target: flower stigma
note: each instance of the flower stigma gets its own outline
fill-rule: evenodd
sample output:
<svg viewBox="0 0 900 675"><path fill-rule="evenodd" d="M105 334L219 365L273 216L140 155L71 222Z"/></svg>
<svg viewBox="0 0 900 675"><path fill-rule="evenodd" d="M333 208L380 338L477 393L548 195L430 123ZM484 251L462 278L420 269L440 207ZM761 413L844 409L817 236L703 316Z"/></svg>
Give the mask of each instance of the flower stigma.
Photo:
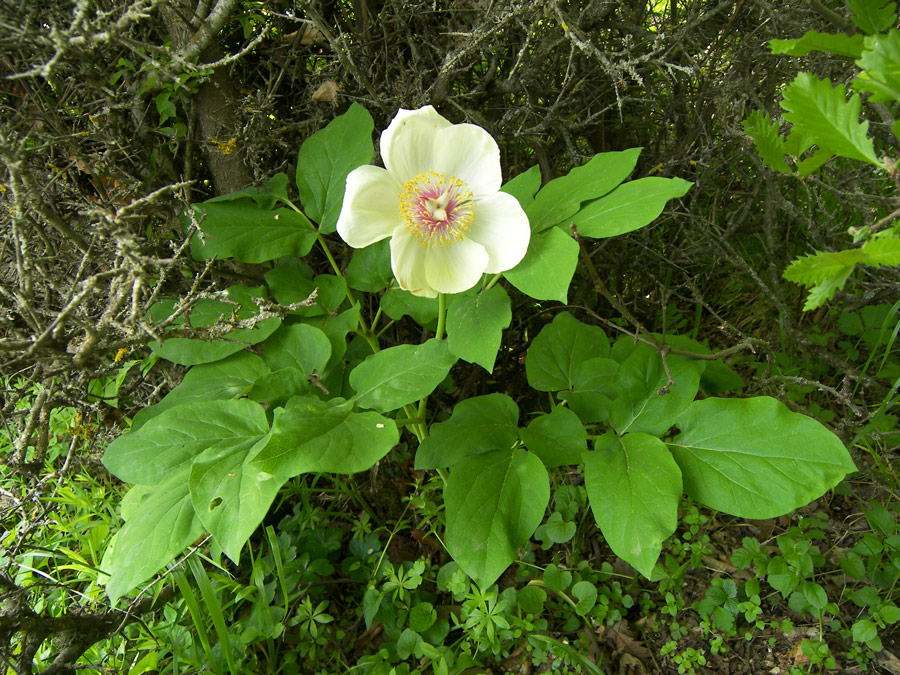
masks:
<svg viewBox="0 0 900 675"><path fill-rule="evenodd" d="M453 176L448 177L435 171L419 174L404 185L399 197L401 214L409 230L424 247L444 246L462 240L465 232L470 228L474 215L474 203L471 192L464 182Z"/></svg>

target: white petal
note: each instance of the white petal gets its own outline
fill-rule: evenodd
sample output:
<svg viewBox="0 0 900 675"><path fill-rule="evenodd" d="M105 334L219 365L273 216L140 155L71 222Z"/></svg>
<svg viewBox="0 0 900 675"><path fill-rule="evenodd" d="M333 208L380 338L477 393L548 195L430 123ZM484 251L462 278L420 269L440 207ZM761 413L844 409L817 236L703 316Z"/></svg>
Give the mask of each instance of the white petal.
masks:
<svg viewBox="0 0 900 675"><path fill-rule="evenodd" d="M428 283L432 288L441 293L458 293L469 289L479 282L488 263L488 255L482 245L468 238L443 246L428 248L425 258L425 271Z"/></svg>
<svg viewBox="0 0 900 675"><path fill-rule="evenodd" d="M507 193L499 192L474 204L474 219L466 236L484 246L489 257L485 272L492 274L511 269L521 261L527 250L531 234L528 217L515 198Z"/></svg>
<svg viewBox="0 0 900 675"><path fill-rule="evenodd" d="M401 109L381 135L380 152L386 169L402 183L412 179L419 174L435 169L435 144L438 131L451 126L450 122L437 113L431 105L415 110Z"/></svg>
<svg viewBox="0 0 900 675"><path fill-rule="evenodd" d="M405 226L401 226L394 231L390 241L392 269L400 287L414 295L426 297L436 297L437 293L427 282L425 266L427 249L409 232Z"/></svg>
<svg viewBox="0 0 900 675"><path fill-rule="evenodd" d="M452 175L464 182L471 191L475 200L498 192L502 183L499 147L489 133L482 128L471 124L457 124L442 129L437 132L435 144L435 163L434 170L448 175Z"/></svg>
<svg viewBox="0 0 900 675"><path fill-rule="evenodd" d="M379 167L366 165L353 170L347 177L346 189L341 211L337 224L337 231L347 244L355 248L361 248L391 236L392 232L402 223L399 194L402 188L387 171Z"/></svg>

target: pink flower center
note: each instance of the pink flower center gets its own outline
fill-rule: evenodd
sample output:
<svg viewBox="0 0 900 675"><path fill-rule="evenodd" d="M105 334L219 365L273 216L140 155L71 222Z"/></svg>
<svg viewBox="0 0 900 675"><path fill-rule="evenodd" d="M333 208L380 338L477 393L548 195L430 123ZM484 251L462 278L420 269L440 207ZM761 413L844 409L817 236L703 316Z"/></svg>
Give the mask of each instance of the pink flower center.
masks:
<svg viewBox="0 0 900 675"><path fill-rule="evenodd" d="M463 182L453 176L448 176L432 171L418 175L404 185L400 196L400 211L409 229L424 247L443 246L462 240L464 234L470 227L474 214L474 205L471 192Z"/></svg>

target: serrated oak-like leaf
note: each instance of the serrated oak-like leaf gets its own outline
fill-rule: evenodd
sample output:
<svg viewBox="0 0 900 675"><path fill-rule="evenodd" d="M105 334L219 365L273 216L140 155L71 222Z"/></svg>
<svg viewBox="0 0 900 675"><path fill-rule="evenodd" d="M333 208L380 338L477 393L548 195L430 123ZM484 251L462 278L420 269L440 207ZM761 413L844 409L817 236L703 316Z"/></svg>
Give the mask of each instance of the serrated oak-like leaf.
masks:
<svg viewBox="0 0 900 675"><path fill-rule="evenodd" d="M467 457L452 467L444 492L446 523L445 543L453 559L483 589L487 589L517 557L517 551L526 544L542 520L550 497L549 478L545 467L536 456L521 449L495 451Z"/></svg>
<svg viewBox="0 0 900 675"><path fill-rule="evenodd" d="M415 469L437 469L452 466L467 456L494 450L507 450L517 442L519 410L514 401L508 396L496 393L465 399L456 404L449 420L431 425L429 434L419 445L415 460Z"/></svg>
<svg viewBox="0 0 900 675"><path fill-rule="evenodd" d="M809 503L837 484L849 472L855 471L855 466L841 440L815 420L790 410L777 400L769 397L756 397L748 399L711 398L694 402L676 422L682 432L667 445L681 469L685 492L695 500L712 508L743 518L763 519L777 517Z"/></svg>
<svg viewBox="0 0 900 675"><path fill-rule="evenodd" d="M859 94L854 94L848 101L843 86L832 87L829 79L822 80L806 72L801 72L785 90L781 105L786 111L784 118L805 134L818 146L841 156L882 166L875 154L872 139L867 136L869 121L859 122L861 104Z"/></svg>
<svg viewBox="0 0 900 675"><path fill-rule="evenodd" d="M886 34L867 37L865 41L865 49L856 63L863 71L853 82L853 86L857 91L870 92L872 101L881 102L890 102L900 99L900 31L894 29Z"/></svg>
<svg viewBox="0 0 900 675"><path fill-rule="evenodd" d="M627 178L635 166L642 148L632 148L624 151L600 153L596 154L583 166L574 168L565 176L552 180L541 189L526 212L529 218L533 232L540 232L557 224L568 225L567 220L578 211L581 204L605 195Z"/></svg>
<svg viewBox="0 0 900 675"><path fill-rule="evenodd" d="M661 214L667 202L672 199L684 196L693 184L680 178L647 177L625 183L607 195L589 203L571 218L581 236L596 238L605 238L624 234L649 225Z"/></svg>
<svg viewBox="0 0 900 675"><path fill-rule="evenodd" d="M863 46L863 35L848 35L842 33L834 34L821 33L814 30L809 30L799 39L775 39L768 42L772 54L795 56L804 56L813 51L822 51L847 57L858 58L862 52Z"/></svg>
<svg viewBox="0 0 900 675"><path fill-rule="evenodd" d="M769 115L760 111L753 111L743 123L744 131L753 139L757 153L770 168L780 173L788 174L792 171L784 159L785 155L784 141L779 134L778 124L773 122Z"/></svg>
<svg viewBox="0 0 900 675"><path fill-rule="evenodd" d="M807 286L818 284L830 279L838 278L849 274L857 263L866 261L867 255L860 249L848 249L843 251L831 252L820 252L799 258L793 261L783 273L784 279Z"/></svg>
<svg viewBox="0 0 900 675"><path fill-rule="evenodd" d="M593 452L584 452L585 474L585 486L593 515L605 539L615 554L630 564L648 579L661 552L662 542L675 531L677 524L677 510L682 494L681 471L663 442L655 436L642 433L631 433L620 437L608 433L599 439Z"/></svg>
<svg viewBox="0 0 900 675"><path fill-rule="evenodd" d="M359 103L353 103L347 112L331 121L328 125L304 141L298 153L296 180L301 203L311 219L317 222L321 233L326 234L334 232L346 188L346 177L353 169L370 163L374 155L372 136L374 123L368 112Z"/></svg>
<svg viewBox="0 0 900 675"><path fill-rule="evenodd" d="M567 302L567 293L578 262L579 247L572 237L557 227L552 227L544 232L532 235L525 257L515 268L504 272L504 277L514 286L527 295L538 300L557 300L563 303Z"/></svg>
<svg viewBox="0 0 900 675"><path fill-rule="evenodd" d="M384 412L391 411L428 396L447 375L457 359L450 351L446 341L433 338L419 345L400 345L383 350L368 357L350 373L349 383L357 393L356 399L361 407L371 408Z"/></svg>
<svg viewBox="0 0 900 675"><path fill-rule="evenodd" d="M865 242L862 247L862 251L866 256L865 264L874 266L893 265L900 265L900 238L894 235L871 239Z"/></svg>
<svg viewBox="0 0 900 675"><path fill-rule="evenodd" d="M509 296L501 286L495 286L489 290L473 295L457 295L452 297L447 314L446 328L448 345L451 353L460 358L471 363L476 363L491 373L500 346L503 330L508 327L512 317Z"/></svg>
<svg viewBox="0 0 900 675"><path fill-rule="evenodd" d="M852 13L851 19L863 32L870 35L884 31L895 25L897 20L896 3L882 0L848 0L848 6Z"/></svg>
<svg viewBox="0 0 900 675"><path fill-rule="evenodd" d="M145 423L140 429L123 435L108 446L102 461L109 471L126 482L151 485L162 482L169 473L191 464L196 457L208 450L251 448L269 429L264 410L258 403L245 399L195 402L171 408Z"/></svg>
<svg viewBox="0 0 900 675"><path fill-rule="evenodd" d="M254 469L285 479L307 472L354 473L369 469L396 445L399 435L394 421L372 411L356 412L352 401L336 398L325 401L309 396L292 398L285 408L276 412L269 437L265 445L249 460Z"/></svg>

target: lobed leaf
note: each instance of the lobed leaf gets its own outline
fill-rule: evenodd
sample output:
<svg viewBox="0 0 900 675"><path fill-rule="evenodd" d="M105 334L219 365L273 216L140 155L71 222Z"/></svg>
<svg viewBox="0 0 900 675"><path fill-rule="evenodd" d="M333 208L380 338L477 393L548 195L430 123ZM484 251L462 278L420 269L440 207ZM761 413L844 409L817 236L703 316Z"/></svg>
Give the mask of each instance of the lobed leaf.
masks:
<svg viewBox="0 0 900 675"><path fill-rule="evenodd" d="M788 174L792 171L784 159L786 153L784 141L779 134L778 124L774 122L768 114L760 111L753 111L743 123L744 131L753 139L757 153L769 167L779 173Z"/></svg>

